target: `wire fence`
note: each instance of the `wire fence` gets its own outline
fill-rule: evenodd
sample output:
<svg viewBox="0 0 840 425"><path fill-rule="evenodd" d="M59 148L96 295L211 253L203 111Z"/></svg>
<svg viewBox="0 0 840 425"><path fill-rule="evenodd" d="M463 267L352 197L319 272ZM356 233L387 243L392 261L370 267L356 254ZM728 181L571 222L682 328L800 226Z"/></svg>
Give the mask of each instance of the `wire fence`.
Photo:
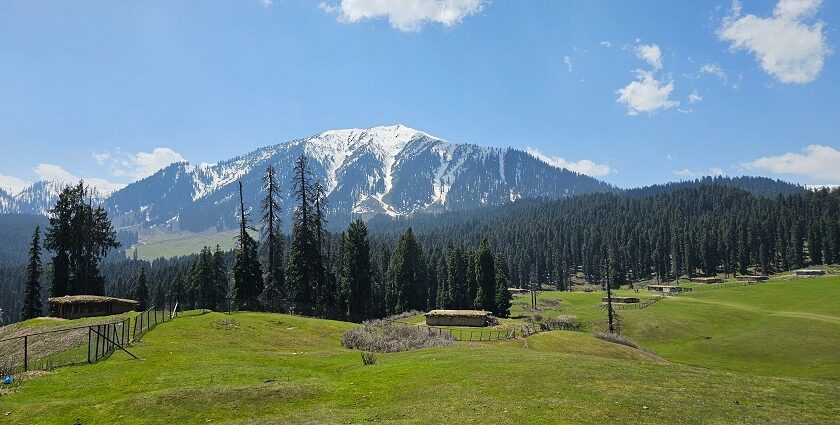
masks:
<svg viewBox="0 0 840 425"><path fill-rule="evenodd" d="M657 297L643 300L637 303L619 303L613 302L612 306L614 310L642 309L646 308L654 304L664 298L662 295Z"/></svg>
<svg viewBox="0 0 840 425"><path fill-rule="evenodd" d="M447 337L457 341L464 341L471 342L508 340L520 337L527 337L534 334L547 331L558 330L564 330L577 331L581 330L580 326L571 323L555 322L548 322L544 323L525 323L514 327L499 329L476 329L444 328L421 325L415 325L419 330L428 332L429 336L438 336Z"/></svg>
<svg viewBox="0 0 840 425"><path fill-rule="evenodd" d="M118 320L68 328L54 329L11 336L0 340L0 375L8 375L35 370L52 370L58 367L88 362L93 363L112 353L118 346L123 347L129 342L130 317ZM26 328L18 328L18 332L32 331Z"/></svg>
<svg viewBox="0 0 840 425"><path fill-rule="evenodd" d="M0 340L0 376L7 376L35 370L52 370L59 367L84 363L94 363L106 358L116 350L123 350L133 357L126 347L142 338L144 334L159 324L178 317L177 302L173 306L167 305L160 308L153 307L133 316L90 323L80 326L46 330L38 332L36 327L19 326L6 331L7 335Z"/></svg>
<svg viewBox="0 0 840 425"><path fill-rule="evenodd" d="M178 302L173 305L166 303L161 307L154 306L136 315L133 321L131 340L134 341L141 339L144 334L155 327L157 324L172 320L178 316Z"/></svg>

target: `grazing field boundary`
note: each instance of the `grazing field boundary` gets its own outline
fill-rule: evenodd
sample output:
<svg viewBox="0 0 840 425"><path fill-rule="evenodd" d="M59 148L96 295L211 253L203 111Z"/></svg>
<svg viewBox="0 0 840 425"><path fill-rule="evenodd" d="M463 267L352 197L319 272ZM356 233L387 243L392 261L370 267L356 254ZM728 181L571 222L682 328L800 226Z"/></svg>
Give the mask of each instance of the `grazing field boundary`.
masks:
<svg viewBox="0 0 840 425"><path fill-rule="evenodd" d="M134 357L127 349L131 344L137 342L150 330L160 323L172 320L178 316L177 304L171 310L167 304L162 308L153 307L133 316L107 322L90 324L66 328L53 329L8 337L0 340L0 375L5 376L35 370L49 371L59 367L85 363L94 363L106 358L116 350L122 350Z"/></svg>
<svg viewBox="0 0 840 425"><path fill-rule="evenodd" d="M545 323L525 323L512 328L502 329L454 329L437 327L433 327L422 325L413 325L420 329L426 329L430 336L448 336L457 341L473 342L507 340L514 339L518 336L523 338L541 332L559 330L580 331L580 328L570 324L562 323L547 322Z"/></svg>

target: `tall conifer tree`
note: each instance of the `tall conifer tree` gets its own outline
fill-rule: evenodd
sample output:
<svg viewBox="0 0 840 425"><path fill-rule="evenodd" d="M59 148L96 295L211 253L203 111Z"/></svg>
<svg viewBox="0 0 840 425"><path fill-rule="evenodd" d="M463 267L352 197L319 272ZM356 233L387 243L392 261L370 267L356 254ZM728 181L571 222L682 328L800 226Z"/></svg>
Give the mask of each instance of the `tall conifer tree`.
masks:
<svg viewBox="0 0 840 425"><path fill-rule="evenodd" d="M21 320L26 320L38 317L42 315L41 290L40 279L42 272L40 237L40 226L36 226L32 239L29 251L29 262L27 266L27 278L24 290L23 299L23 304L21 310Z"/></svg>

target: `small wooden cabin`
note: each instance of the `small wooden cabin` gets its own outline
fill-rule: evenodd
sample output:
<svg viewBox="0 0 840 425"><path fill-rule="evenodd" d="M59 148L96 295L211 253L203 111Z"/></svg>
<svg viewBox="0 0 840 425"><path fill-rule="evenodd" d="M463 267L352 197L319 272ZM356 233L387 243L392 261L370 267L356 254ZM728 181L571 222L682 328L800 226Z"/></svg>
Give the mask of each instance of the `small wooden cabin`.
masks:
<svg viewBox="0 0 840 425"><path fill-rule="evenodd" d="M743 282L762 282L768 280L769 278L768 276L758 275L739 275L741 276L736 276L736 280Z"/></svg>
<svg viewBox="0 0 840 425"><path fill-rule="evenodd" d="M661 292L667 294L673 294L675 293L691 291L693 289L687 287L668 285L647 285L648 292L649 291Z"/></svg>
<svg viewBox="0 0 840 425"><path fill-rule="evenodd" d="M427 326L455 326L484 327L496 323L496 320L489 311L477 310L432 310L425 314L426 322Z"/></svg>
<svg viewBox="0 0 840 425"><path fill-rule="evenodd" d="M717 277L692 277L694 278L689 278L689 281L695 283L707 284L722 283L724 282L724 279Z"/></svg>
<svg viewBox="0 0 840 425"><path fill-rule="evenodd" d="M614 296L613 298L612 296L612 302L615 303L626 304L630 304L639 303L640 299L636 297L618 297ZM609 301L609 297L602 297L602 303L606 303Z"/></svg>
<svg viewBox="0 0 840 425"><path fill-rule="evenodd" d="M508 288L508 290L511 294L512 295L523 295L529 293L529 290L524 288Z"/></svg>
<svg viewBox="0 0 840 425"><path fill-rule="evenodd" d="M817 276L825 275L826 271L825 270L813 269L802 269L800 270L796 270L795 273L796 276L802 276L806 277Z"/></svg>
<svg viewBox="0 0 840 425"><path fill-rule="evenodd" d="M68 319L74 319L85 317L105 316L129 312L134 310L139 303L138 301L103 296L85 295L75 295L73 296L68 296L49 298L48 302L51 306L51 310L58 317Z"/></svg>

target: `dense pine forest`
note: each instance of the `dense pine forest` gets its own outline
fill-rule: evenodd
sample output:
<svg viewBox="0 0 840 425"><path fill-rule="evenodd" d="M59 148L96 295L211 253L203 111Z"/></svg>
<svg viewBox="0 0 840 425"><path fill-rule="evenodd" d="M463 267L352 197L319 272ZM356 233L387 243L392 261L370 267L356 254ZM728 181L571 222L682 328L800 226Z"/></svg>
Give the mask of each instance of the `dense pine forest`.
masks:
<svg viewBox="0 0 840 425"><path fill-rule="evenodd" d="M46 238L43 272L33 276L34 264L0 265L0 304L7 323L38 312L31 309L34 288L44 297L74 293L98 293L138 299L146 306L178 301L183 308L236 309L278 311L356 321L405 311L438 308L478 308L506 317L510 304L509 286L551 285L563 291L580 282L617 286L643 280L671 281L685 276L772 273L810 265L840 262L840 190L806 191L792 184L784 194L771 195L770 186L738 188L731 179L698 181L691 185L660 186L641 191L589 194L563 200L526 200L501 207L400 219L375 218L370 222L354 221L342 233L328 232L324 192L319 182L312 179L305 156L298 159L292 182L277 182L273 168L266 170L261 205L251 207L240 202L238 248L230 252L207 246L198 254L170 259L102 261L106 252L122 244L105 216L83 203L83 187L77 185L60 200L49 223L33 222L44 227ZM290 234L283 234L277 194L283 183L290 184L297 198ZM62 234L75 236L74 223L98 228L95 240L58 243ZM87 220L60 219L60 212L76 208ZM60 249L79 253L70 266L61 264ZM259 230L260 237L256 241L248 230ZM778 182L766 182L778 189Z"/></svg>

